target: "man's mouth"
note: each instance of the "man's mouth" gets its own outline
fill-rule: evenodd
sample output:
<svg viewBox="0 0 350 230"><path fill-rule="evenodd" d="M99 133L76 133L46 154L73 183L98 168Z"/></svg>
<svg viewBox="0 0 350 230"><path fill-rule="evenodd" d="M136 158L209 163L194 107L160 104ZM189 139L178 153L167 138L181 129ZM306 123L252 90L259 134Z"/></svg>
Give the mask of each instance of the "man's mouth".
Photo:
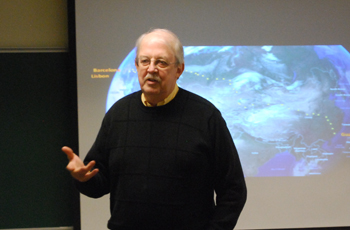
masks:
<svg viewBox="0 0 350 230"><path fill-rule="evenodd" d="M156 82L160 82L161 81L159 77L154 75L148 74L145 78L144 80L147 81Z"/></svg>

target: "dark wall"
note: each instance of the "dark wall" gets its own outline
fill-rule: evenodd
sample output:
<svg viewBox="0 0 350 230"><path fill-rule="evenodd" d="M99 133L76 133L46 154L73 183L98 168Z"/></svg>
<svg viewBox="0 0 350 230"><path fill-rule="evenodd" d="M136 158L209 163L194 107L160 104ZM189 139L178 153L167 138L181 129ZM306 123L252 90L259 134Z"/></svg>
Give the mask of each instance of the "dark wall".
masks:
<svg viewBox="0 0 350 230"><path fill-rule="evenodd" d="M64 145L72 146L76 151L78 145L77 136L76 78L71 70L69 53L61 53L0 53L0 126L1 130L0 141L0 190L0 229L7 228L20 228L74 226L79 226L79 201L77 193L72 184L72 180L65 168L68 161L60 149Z"/></svg>

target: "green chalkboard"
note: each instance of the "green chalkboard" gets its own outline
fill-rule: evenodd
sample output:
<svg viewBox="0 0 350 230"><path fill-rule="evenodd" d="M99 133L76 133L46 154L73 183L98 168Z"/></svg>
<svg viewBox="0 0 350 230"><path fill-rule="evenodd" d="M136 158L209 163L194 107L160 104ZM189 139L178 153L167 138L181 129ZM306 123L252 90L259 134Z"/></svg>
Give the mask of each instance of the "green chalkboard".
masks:
<svg viewBox="0 0 350 230"><path fill-rule="evenodd" d="M0 53L0 154L0 229L13 228L53 227L66 226L79 226L79 198L77 192L72 184L72 180L65 168L67 161L66 157L60 150L61 146L68 145L77 150L77 134L76 78L70 69L69 53L62 52L60 53Z"/></svg>

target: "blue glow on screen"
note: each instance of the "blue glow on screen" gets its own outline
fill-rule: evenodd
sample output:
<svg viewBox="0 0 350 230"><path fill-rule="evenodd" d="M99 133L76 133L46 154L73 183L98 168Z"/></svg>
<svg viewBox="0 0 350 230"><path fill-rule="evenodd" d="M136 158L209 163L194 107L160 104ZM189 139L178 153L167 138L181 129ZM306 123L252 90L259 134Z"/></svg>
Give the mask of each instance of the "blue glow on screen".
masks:
<svg viewBox="0 0 350 230"><path fill-rule="evenodd" d="M179 86L195 93L209 100L221 111L237 147L245 175L249 177L306 176L325 174L330 172L338 167L340 162L350 164L350 54L342 45L320 45L316 46L184 46L185 60L185 70L178 82ZM129 53L120 66L111 83L107 97L106 110L122 97L140 89L134 64L135 54L135 49Z"/></svg>

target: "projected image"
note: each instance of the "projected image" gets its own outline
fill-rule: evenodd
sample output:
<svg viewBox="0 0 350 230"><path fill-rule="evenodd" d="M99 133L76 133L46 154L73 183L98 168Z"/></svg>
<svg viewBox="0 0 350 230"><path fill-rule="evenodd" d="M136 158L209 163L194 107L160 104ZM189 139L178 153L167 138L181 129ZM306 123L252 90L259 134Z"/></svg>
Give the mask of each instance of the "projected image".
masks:
<svg viewBox="0 0 350 230"><path fill-rule="evenodd" d="M190 46L184 47L185 55L185 70L178 82L179 86L202 96L210 101L221 111L231 133L239 153L245 176L250 177L297 176L306 176L330 173L342 163L350 164L350 53L340 45L326 46ZM140 89L134 64L135 50L132 50L120 66L111 83L107 98L106 110L110 109L114 102L124 96Z"/></svg>

